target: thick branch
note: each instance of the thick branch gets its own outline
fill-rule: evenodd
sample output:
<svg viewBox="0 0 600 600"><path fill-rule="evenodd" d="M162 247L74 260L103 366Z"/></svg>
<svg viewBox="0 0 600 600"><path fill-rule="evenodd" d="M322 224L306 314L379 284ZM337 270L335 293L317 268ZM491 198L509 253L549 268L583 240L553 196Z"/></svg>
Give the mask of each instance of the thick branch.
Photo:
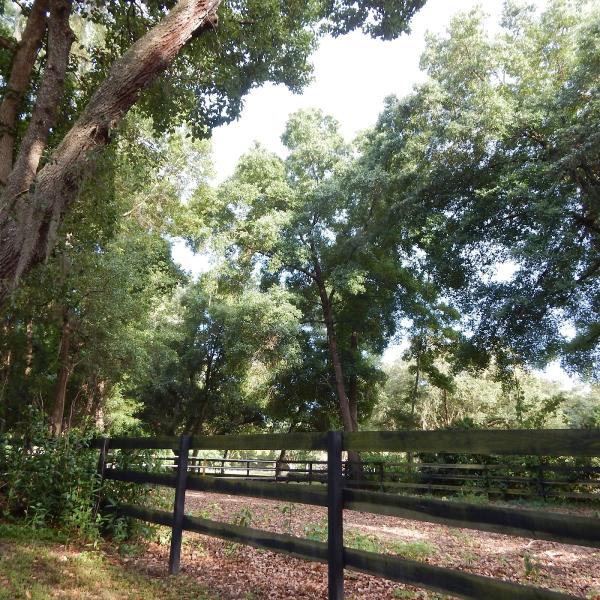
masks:
<svg viewBox="0 0 600 600"><path fill-rule="evenodd" d="M5 283L0 295L1 303L17 283L20 276L45 257L52 247L59 224L77 192L81 174L92 154L108 144L111 132L139 97L140 92L156 79L171 63L189 39L200 29L212 28L215 24L215 16L220 0L180 0L170 13L157 25L135 43L112 67L106 79L90 100L83 113L64 138L47 163L38 174L29 192L16 198L11 210L6 210L6 196L0 219L0 278Z"/></svg>
<svg viewBox="0 0 600 600"><path fill-rule="evenodd" d="M8 50L14 51L18 45L17 41L13 38L0 35L0 48Z"/></svg>
<svg viewBox="0 0 600 600"><path fill-rule="evenodd" d="M8 178L4 192L4 199L8 206L21 194L27 191L33 182L51 130L55 125L64 90L64 85L71 47L74 37L69 24L71 9L71 0L51 0L51 9L48 27L48 46L47 59L31 119L13 168Z"/></svg>
<svg viewBox="0 0 600 600"><path fill-rule="evenodd" d="M48 7L48 0L35 0L32 7L20 42L17 46L4 96L0 105L0 184L5 184L12 167L16 120L22 103L22 99L30 83L31 74L34 67L36 58L43 39L46 28L46 14Z"/></svg>

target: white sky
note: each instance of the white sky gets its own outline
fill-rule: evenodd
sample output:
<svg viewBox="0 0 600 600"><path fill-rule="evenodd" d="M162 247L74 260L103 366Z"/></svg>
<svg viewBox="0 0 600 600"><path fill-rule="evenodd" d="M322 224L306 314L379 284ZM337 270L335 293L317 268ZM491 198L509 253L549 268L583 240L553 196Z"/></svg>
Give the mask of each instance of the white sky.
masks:
<svg viewBox="0 0 600 600"><path fill-rule="evenodd" d="M317 107L334 116L340 122L343 134L350 140L359 131L375 124L386 96L393 94L400 96L410 93L414 84L424 79L419 67L420 56L424 49L426 30L441 34L445 31L453 15L483 4L489 16L490 30L498 23L503 4L502 0L429 0L413 20L410 33L390 42L376 40L357 32L336 39L326 38L313 56L314 80L301 95L294 95L283 86L266 85L253 91L247 96L241 118L234 123L217 128L212 135L217 180L222 180L231 174L239 157L256 141L272 151L284 153L280 138L289 114L301 108Z"/></svg>
<svg viewBox="0 0 600 600"><path fill-rule="evenodd" d="M342 132L347 139L352 139L359 131L374 125L388 95L402 96L411 92L413 86L425 78L419 67L420 56L425 48L425 32L444 33L455 13L468 11L481 5L489 16L488 29L493 32L498 26L503 4L502 0L429 0L413 20L410 34L390 42L374 40L357 32L336 39L326 38L313 56L314 80L301 95L294 95L283 86L266 85L254 90L246 97L241 117L233 123L214 129L212 140L217 183L232 174L239 157L257 141L270 150L283 155L284 151L280 138L289 115L301 108L316 107L335 117L340 123ZM172 257L195 276L211 267L207 255L195 255L181 242L175 242ZM574 384L557 364L553 363L544 371L547 377L570 386ZM401 356L403 348L393 344L385 351L384 360L392 360ZM548 0L534 0L542 8Z"/></svg>

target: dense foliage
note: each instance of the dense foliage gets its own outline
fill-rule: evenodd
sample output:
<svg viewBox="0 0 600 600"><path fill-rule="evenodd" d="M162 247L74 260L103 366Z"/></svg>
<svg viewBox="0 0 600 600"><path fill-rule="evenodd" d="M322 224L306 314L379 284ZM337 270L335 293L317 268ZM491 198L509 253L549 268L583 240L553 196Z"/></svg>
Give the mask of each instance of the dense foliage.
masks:
<svg viewBox="0 0 600 600"><path fill-rule="evenodd" d="M376 125L353 142L343 139L336 119L316 109L291 114L282 137L287 152L284 159L257 146L242 157L233 176L218 186L211 185L210 143L198 140L212 127L237 117L246 91L268 79L299 90L309 79L308 55L321 34L339 35L357 28L384 40L399 35L422 2L322 2L300 3L221 3L218 31L205 31L182 50L169 71L157 78L122 122L108 149L87 167L77 199L60 227L54 252L21 285L2 310L0 328L0 422L3 430L25 431L31 405L48 414L54 434L91 423L107 433L219 433L260 430L323 430L328 428L485 426L489 427L590 426L597 423L595 386L567 393L538 379L530 370L556 359L589 382L597 376L598 282L597 205L598 197L598 11L593 2L554 0L541 15L517 2L507 2L500 33L487 35L480 10L455 19L445 36L430 36L421 63L428 78L404 99L389 98ZM57 144L116 58L172 7L173 3L78 3L72 21L81 44L69 67L64 110L48 144ZM185 239L209 264L207 272L194 280L172 261L170 245ZM387 345L405 341L404 363L383 368L381 357ZM22 26L23 16L10 4L1 17L4 35ZM35 85L21 110L24 128L36 99Z"/></svg>

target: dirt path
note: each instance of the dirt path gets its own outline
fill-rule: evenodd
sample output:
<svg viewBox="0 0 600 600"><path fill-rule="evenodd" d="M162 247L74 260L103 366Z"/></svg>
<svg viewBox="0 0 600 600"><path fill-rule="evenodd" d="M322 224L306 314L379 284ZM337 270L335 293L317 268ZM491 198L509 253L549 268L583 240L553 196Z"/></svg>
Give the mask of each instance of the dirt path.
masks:
<svg viewBox="0 0 600 600"><path fill-rule="evenodd" d="M361 549L401 555L432 564L560 590L584 598L600 600L600 552L587 548L481 532L345 510L346 544ZM225 600L259 600L326 599L327 566L194 534L185 534L182 560L183 570ZM226 522L242 521L244 525L302 537L326 535L326 512L324 508L208 493L188 492L186 507L189 514ZM444 596L362 574L346 572L346 597L350 600L384 600L400 598L431 599ZM149 553L140 559L149 568L164 568L168 547L153 545Z"/></svg>

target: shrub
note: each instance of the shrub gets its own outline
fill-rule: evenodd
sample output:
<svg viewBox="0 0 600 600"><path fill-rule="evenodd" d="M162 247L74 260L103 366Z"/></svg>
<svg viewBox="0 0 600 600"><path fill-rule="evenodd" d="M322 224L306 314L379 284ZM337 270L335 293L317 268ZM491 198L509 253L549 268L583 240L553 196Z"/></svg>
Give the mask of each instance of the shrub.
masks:
<svg viewBox="0 0 600 600"><path fill-rule="evenodd" d="M149 487L109 481L102 482L97 473L98 451L89 447L92 432L84 433L72 430L60 437L50 437L48 425L41 414L32 412L25 435L18 438L9 434L0 440L0 507L4 516L24 518L28 524L34 527L56 527L65 531L69 536L82 538L94 542L103 534L111 536L122 542L138 533L147 533L149 528L134 524L132 520L115 517L100 510L101 501L108 504L121 503L147 504L152 493ZM147 457L133 457L122 454L116 456L117 464L152 466Z"/></svg>

